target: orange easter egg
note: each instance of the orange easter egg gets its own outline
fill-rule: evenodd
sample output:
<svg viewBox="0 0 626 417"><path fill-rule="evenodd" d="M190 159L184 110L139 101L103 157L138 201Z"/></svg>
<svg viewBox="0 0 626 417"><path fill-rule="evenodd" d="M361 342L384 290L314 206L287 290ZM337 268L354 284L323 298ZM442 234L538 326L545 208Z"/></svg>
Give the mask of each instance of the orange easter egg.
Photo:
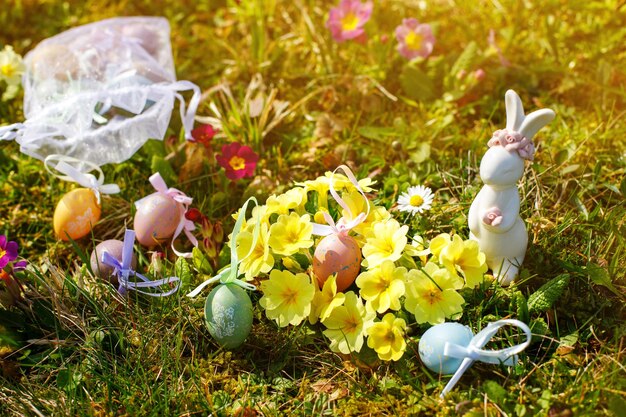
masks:
<svg viewBox="0 0 626 417"><path fill-rule="evenodd" d="M95 193L91 189L83 188L78 188L64 195L56 206L53 218L53 227L56 234L61 240L66 241L70 239L79 239L89 234L93 226L99 221L101 214L101 208L97 201Z"/></svg>
<svg viewBox="0 0 626 417"><path fill-rule="evenodd" d="M348 235L332 234L323 238L318 244L314 253L313 266L313 271L317 277L321 287L328 277L333 274L337 273L337 291L344 291L354 282L360 271L361 259L362 261L361 251L355 239Z"/></svg>
<svg viewBox="0 0 626 417"><path fill-rule="evenodd" d="M162 194L152 194L141 201L134 218L134 229L138 242L144 246L149 247L153 247L163 243L172 237L180 221L183 212L181 209L180 204L171 198Z"/></svg>

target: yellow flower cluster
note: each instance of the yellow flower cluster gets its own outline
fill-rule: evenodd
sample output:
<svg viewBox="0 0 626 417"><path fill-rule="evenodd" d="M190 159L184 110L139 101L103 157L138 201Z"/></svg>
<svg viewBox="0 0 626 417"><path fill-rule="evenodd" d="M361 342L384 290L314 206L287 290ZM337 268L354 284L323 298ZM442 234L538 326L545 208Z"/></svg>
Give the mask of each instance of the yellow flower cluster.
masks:
<svg viewBox="0 0 626 417"><path fill-rule="evenodd" d="M480 284L487 269L484 256L475 242L461 239L458 235L440 234L427 245L420 236L408 237L409 227L396 221L387 209L364 199L353 183L343 175L328 173L314 180L302 183L283 194L269 197L265 205L253 209L235 243L240 260L239 272L249 280L258 279L263 294L260 304L268 318L275 321L279 326L300 325L306 321L311 325L321 324L332 351L347 354L360 351L365 344L376 352L381 360L400 360L406 349L407 322L396 314L404 309L413 315L417 324L433 324L460 317L465 301L458 291ZM354 284L344 292L338 291L337 276L333 274L321 283L312 271L313 252L321 237L314 234L316 224L326 224L322 213L334 213L348 222L367 212L365 220L348 231L362 250L361 270ZM343 200L347 209L339 206L329 194L331 179L333 187ZM372 192L373 181L367 178L358 182L362 191Z"/></svg>

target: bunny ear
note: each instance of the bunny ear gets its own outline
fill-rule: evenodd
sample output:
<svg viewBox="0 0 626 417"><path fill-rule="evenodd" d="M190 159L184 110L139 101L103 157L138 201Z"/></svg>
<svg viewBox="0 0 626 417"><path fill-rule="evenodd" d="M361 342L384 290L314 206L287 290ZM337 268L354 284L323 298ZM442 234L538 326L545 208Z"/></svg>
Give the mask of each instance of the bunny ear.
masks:
<svg viewBox="0 0 626 417"><path fill-rule="evenodd" d="M555 116L555 112L549 109L542 109L531 113L525 117L519 130L519 132L528 139L531 140L538 130L545 126L553 120Z"/></svg>
<svg viewBox="0 0 626 417"><path fill-rule="evenodd" d="M523 122L525 117L524 112L523 106L521 100L519 96L516 92L512 90L508 90L505 95L505 101L507 120L506 129L513 131L518 131Z"/></svg>

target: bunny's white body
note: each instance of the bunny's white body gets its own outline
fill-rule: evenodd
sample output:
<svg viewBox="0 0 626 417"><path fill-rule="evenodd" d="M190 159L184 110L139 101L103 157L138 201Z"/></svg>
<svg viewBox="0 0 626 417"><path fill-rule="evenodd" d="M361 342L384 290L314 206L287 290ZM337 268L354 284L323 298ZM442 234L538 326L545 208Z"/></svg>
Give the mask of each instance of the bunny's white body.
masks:
<svg viewBox="0 0 626 417"><path fill-rule="evenodd" d="M525 116L520 98L514 91L510 90L506 92L507 125L506 129L497 131L489 142L490 147L481 161L480 170L480 177L485 184L472 203L468 216L470 237L478 242L481 250L485 253L488 265L497 279L504 285L510 284L516 277L525 256L528 238L524 222L519 214L520 200L517 184L524 172L524 159L532 159L535 150L531 140L537 131L551 121L555 115L552 110L542 109Z"/></svg>

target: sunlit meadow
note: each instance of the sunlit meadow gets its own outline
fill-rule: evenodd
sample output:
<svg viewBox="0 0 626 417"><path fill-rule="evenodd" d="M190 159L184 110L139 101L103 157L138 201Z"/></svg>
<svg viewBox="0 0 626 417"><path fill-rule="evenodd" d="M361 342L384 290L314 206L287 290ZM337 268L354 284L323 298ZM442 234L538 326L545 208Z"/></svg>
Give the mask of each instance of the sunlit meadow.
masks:
<svg viewBox="0 0 626 417"><path fill-rule="evenodd" d="M143 1L100 2L11 0L0 9L0 125L23 121L22 57L44 39L76 26L115 16L163 16L169 20L177 79L192 81L203 90L191 141L186 141L176 107L164 141L149 141L129 161L103 166L107 183L118 184L121 192L102 195L102 217L87 237L69 242L56 240L52 218L58 200L77 186L48 174L41 161L22 154L13 140L0 143L0 415L190 416L371 415L531 416L626 415L625 321L626 196L626 4L622 1L344 1L284 0L147 2ZM536 154L518 187L530 243L518 280L502 288L487 271L484 257L469 237L468 208L482 186L478 166L493 132L506 124L504 94L510 88L518 92L527 110L553 108L557 118L535 136ZM124 239L125 229L133 227L134 201L155 191L148 179L155 171L170 186L193 198L185 217L198 245L191 258L178 257L168 244L149 251L136 244L137 270L151 277L180 277L180 289L170 297L152 298L131 291L122 297L113 285L95 278L88 259L95 244L108 239ZM490 322L513 317L530 325L533 340L514 367L475 363L444 400L438 397L449 378L425 368L418 355L418 341L430 326L456 320L477 332ZM242 346L229 350L219 346L205 325L204 301L209 291L193 299L184 295L229 264L233 244L242 280L259 289L249 293L253 307L252 330ZM321 239L316 230L342 218L363 258L354 284L339 275L317 282L312 251ZM501 331L488 347L500 349L521 342L516 330ZM191 252L192 245L182 230L175 248ZM248 197L255 197L260 207L239 211ZM329 194L330 177L346 208ZM329 174L342 164L359 180L352 182L345 171Z"/></svg>

